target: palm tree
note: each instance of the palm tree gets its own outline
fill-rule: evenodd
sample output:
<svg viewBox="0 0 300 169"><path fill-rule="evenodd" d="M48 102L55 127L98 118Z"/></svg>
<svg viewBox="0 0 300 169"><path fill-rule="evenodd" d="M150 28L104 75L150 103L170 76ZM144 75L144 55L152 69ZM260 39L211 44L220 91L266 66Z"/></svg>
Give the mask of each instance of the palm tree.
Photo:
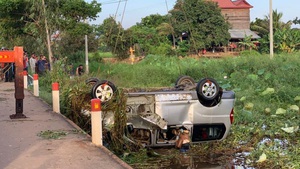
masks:
<svg viewBox="0 0 300 169"><path fill-rule="evenodd" d="M292 21L289 21L286 23L282 21L283 13L277 11L277 9L273 11L273 23L274 31L278 30L279 29L290 29L292 24ZM269 18L268 19L269 21Z"/></svg>
<svg viewBox="0 0 300 169"><path fill-rule="evenodd" d="M259 33L257 34L262 37L269 34L269 23L270 18L269 15L267 15L262 19L256 18L255 22L251 22L250 29ZM273 27L274 33L278 30L288 29L287 30L291 29L292 21L290 21L286 22L286 23L282 21L283 13L276 11L278 10L273 10Z"/></svg>

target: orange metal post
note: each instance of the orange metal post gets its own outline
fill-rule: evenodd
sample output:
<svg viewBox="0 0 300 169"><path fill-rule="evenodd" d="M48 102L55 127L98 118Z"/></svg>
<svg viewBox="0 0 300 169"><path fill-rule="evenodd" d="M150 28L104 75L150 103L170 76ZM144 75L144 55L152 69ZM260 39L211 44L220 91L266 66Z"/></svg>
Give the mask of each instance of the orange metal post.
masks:
<svg viewBox="0 0 300 169"><path fill-rule="evenodd" d="M10 115L10 118L13 119L22 118L26 118L26 117L23 113L23 109L24 89L24 81L23 68L24 70L23 61L23 47L15 47L13 51L6 50L4 51L0 51L0 63L15 63L15 89L16 109L16 114Z"/></svg>
<svg viewBox="0 0 300 169"><path fill-rule="evenodd" d="M14 49L14 53L15 71L15 90L16 108L16 114L10 115L11 120L12 119L25 118L27 117L23 114L23 108L24 90L24 81L23 68L24 70L23 61L23 47L15 47Z"/></svg>

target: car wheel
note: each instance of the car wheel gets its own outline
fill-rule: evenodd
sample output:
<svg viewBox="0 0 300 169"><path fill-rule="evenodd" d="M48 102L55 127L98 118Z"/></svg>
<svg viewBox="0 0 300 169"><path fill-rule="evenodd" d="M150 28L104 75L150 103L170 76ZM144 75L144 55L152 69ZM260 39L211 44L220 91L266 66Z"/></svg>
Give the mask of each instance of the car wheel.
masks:
<svg viewBox="0 0 300 169"><path fill-rule="evenodd" d="M196 88L198 99L202 105L210 107L217 105L220 101L220 93L221 95L219 84L214 79L210 78L202 78L198 83Z"/></svg>
<svg viewBox="0 0 300 169"><path fill-rule="evenodd" d="M116 89L115 85L111 82L106 80L100 80L93 86L92 91L92 98L96 98L100 99L101 103L105 103L112 99L113 96L116 90Z"/></svg>
<svg viewBox="0 0 300 169"><path fill-rule="evenodd" d="M175 88L184 88L182 89L187 88L194 87L195 85L195 81L192 77L188 76L182 76L178 78L175 83Z"/></svg>
<svg viewBox="0 0 300 169"><path fill-rule="evenodd" d="M94 77L87 79L85 82L86 84L94 86L93 85L100 81L100 79Z"/></svg>

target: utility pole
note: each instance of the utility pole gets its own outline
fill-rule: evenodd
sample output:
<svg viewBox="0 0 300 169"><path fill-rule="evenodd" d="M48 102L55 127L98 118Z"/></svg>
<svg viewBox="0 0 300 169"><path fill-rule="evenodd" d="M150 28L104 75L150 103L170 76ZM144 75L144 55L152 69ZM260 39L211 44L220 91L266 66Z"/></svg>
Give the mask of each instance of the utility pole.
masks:
<svg viewBox="0 0 300 169"><path fill-rule="evenodd" d="M88 38L86 34L85 36L85 55L86 69L86 74L90 73L89 72L89 68L88 53ZM85 20L86 25L87 23L87 21Z"/></svg>
<svg viewBox="0 0 300 169"><path fill-rule="evenodd" d="M270 36L269 34L270 38L270 59L273 59L274 52L273 49L274 51L273 40L273 13L272 4L272 0L269 0L269 11L270 19L269 17L270 21L270 28L269 32L270 30Z"/></svg>

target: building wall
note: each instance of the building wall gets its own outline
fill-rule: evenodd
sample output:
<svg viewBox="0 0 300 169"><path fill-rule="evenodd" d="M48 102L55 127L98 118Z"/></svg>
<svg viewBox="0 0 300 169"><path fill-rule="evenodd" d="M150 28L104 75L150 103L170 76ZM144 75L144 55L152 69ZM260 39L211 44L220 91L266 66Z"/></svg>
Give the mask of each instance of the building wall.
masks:
<svg viewBox="0 0 300 169"><path fill-rule="evenodd" d="M222 13L226 20L230 23L231 27L230 29L250 29L250 9L222 9Z"/></svg>

